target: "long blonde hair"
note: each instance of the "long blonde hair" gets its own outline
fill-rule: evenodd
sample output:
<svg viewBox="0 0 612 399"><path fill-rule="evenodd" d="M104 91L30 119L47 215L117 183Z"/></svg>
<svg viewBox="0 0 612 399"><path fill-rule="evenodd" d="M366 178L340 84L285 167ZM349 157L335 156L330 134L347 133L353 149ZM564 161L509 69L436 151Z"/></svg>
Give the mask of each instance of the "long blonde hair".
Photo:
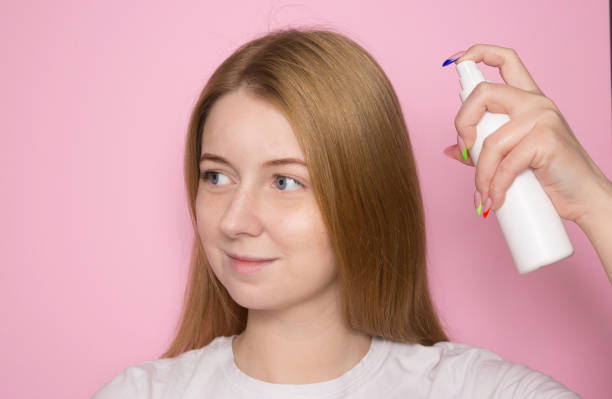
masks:
<svg viewBox="0 0 612 399"><path fill-rule="evenodd" d="M161 358L174 357L186 351L203 347L216 337L238 334L245 330L248 310L237 304L212 271L202 247L196 223L195 202L199 181L199 163L203 125L214 102L227 93L243 87L279 108L289 122L304 154L316 199L330 238L337 262L343 313L349 326L358 331L396 341L415 343L430 346L440 341L448 341L434 308L429 291L426 264L426 235L423 204L414 156L399 102L390 82L380 66L364 48L340 33L327 29L303 28L278 29L242 45L216 69L203 89L191 115L186 139L184 171L194 235L188 281L181 318L173 342Z"/></svg>

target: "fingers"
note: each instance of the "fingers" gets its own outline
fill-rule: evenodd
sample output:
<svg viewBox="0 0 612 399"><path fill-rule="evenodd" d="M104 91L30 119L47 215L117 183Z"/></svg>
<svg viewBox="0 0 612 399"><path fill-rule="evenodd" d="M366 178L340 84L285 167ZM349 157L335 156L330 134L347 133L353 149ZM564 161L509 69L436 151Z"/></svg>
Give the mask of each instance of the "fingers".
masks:
<svg viewBox="0 0 612 399"><path fill-rule="evenodd" d="M516 178L531 166L537 167L547 155L542 153L543 146L541 140L547 140L542 134L545 123L539 124L543 115L552 115L546 110L558 113L556 105L544 95L514 50L510 48L485 44L472 45L455 63L459 63L466 60L471 60L477 63L481 61L490 66L498 67L501 75L506 84L498 84L490 82L481 82L472 92L464 102L455 119L456 130L468 149L474 148L477 134L476 127L486 112L505 114L510 115L510 120L482 141L482 145L477 161L475 177L476 189L480 192L483 204L490 197L492 210L497 210L504 204L506 192ZM465 164L469 164L462 159L457 146L450 146L445 152Z"/></svg>
<svg viewBox="0 0 612 399"><path fill-rule="evenodd" d="M472 60L477 63L481 61L490 66L498 67L500 70L500 75L506 83L520 89L543 95L541 91L514 49L498 46L486 44L475 44L468 49L465 54L455 61L456 64L466 60Z"/></svg>
<svg viewBox="0 0 612 399"><path fill-rule="evenodd" d="M481 61L490 66L499 67L501 76L506 84L499 84L485 81L477 85L462 105L455 119L456 130L468 149L474 148L477 134L476 127L486 112L505 114L511 119L484 140L477 160L475 182L483 203L490 197L492 201L491 210L497 210L502 206L505 199L505 193L517 176L530 166L542 161L543 154L538 154L538 141L543 139L536 134L542 129L537 124L538 116L547 110L558 112L556 105L544 95L514 50L510 48L485 44L477 44L470 47L455 63L471 60L477 63ZM468 162L463 160L457 146L452 146L445 149L446 154L467 165L475 165L470 157Z"/></svg>
<svg viewBox="0 0 612 399"><path fill-rule="evenodd" d="M551 108L554 106L550 100L543 96L534 94L534 93L503 84L494 83L485 81L478 84L462 105L457 114L455 120L455 126L459 135L462 137L468 149L473 148L476 138L476 127L486 111L494 113L500 113L509 115L511 119L516 117L526 112L530 109L541 108Z"/></svg>
<svg viewBox="0 0 612 399"><path fill-rule="evenodd" d="M491 135L484 140L476 168L475 183L476 189L481 193L483 204L487 198L492 198L491 210L495 211L503 205L506 192L517 176L524 171L541 156L536 151L542 145L534 141L538 139L534 133L537 128L536 123L530 119L524 119L520 121L511 121L503 125Z"/></svg>
<svg viewBox="0 0 612 399"><path fill-rule="evenodd" d="M504 158L498 166L494 176L491 181L487 197L492 199L491 206L491 211L497 211L504 203L507 191L517 177L526 170L528 169L538 155L534 149L537 148L537 144L533 143L534 139L534 135L528 135L516 145L515 149Z"/></svg>

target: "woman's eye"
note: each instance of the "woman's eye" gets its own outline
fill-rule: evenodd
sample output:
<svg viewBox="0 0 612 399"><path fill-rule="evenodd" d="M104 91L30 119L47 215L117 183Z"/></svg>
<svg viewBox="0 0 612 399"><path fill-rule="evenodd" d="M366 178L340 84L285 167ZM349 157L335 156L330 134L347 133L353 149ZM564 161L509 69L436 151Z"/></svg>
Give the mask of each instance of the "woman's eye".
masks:
<svg viewBox="0 0 612 399"><path fill-rule="evenodd" d="M205 182L209 183L209 179L208 179L210 175L214 176L213 179L213 181L217 181L218 183L219 178L216 176L221 175L223 175L221 173L214 171L205 171L200 173L200 177L205 180ZM213 183L213 185L217 185L215 184Z"/></svg>
<svg viewBox="0 0 612 399"><path fill-rule="evenodd" d="M275 178L277 178L276 182L282 182L280 187L286 187L287 185L287 181L293 181L298 188L303 186L301 183L294 179L286 176L280 175L274 175ZM288 191L286 190L280 190L283 191ZM287 190L290 191L295 191L293 190Z"/></svg>
<svg viewBox="0 0 612 399"><path fill-rule="evenodd" d="M276 187L279 187L281 191L295 191L293 190L284 190L288 185L290 186L292 185L298 188L303 187L303 185L295 179L287 176L281 175L274 175L275 180L276 178L276 183L281 183ZM218 176L224 176L222 173L210 170L200 172L200 177L205 180L205 182L213 184L213 185L217 185L219 178ZM209 179L212 175L212 183ZM288 183L293 181L293 184Z"/></svg>

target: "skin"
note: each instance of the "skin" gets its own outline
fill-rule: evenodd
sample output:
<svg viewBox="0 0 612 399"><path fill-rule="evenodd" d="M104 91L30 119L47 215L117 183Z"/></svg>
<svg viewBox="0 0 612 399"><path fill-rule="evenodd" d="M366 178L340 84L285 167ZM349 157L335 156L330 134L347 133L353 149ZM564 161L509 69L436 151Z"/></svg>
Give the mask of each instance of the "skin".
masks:
<svg viewBox="0 0 612 399"><path fill-rule="evenodd" d="M305 159L289 123L277 109L241 89L221 97L214 105L205 125L202 142L202 153L213 153L227 159L232 166L205 159L200 165L200 171L216 171L200 179L196 201L196 213L198 229L207 258L215 274L237 303L248 309L247 329L232 342L235 363L240 370L252 377L266 382L286 384L308 384L337 378L357 364L370 349L371 337L352 330L343 323L339 313L337 269L326 230L313 193L307 167L295 165L263 167L263 162L288 157ZM238 274L230 266L226 251L238 255L278 259L264 269L252 275Z"/></svg>
<svg viewBox="0 0 612 399"><path fill-rule="evenodd" d="M534 174L551 200L560 217L574 222L585 232L598 254L612 284L612 247L609 239L612 235L612 184L588 155L576 138L555 103L543 94L523 64L515 50L486 44L476 44L468 49L455 63L471 60L499 68L505 84L481 82L464 102L456 115L455 124L458 134L470 150L474 144L476 137L476 126L486 111L508 114L511 120L484 140L475 173L475 186L485 204L487 198L491 198L491 212L503 206L506 192L516 177L529 167L533 168ZM458 145L452 145L443 150L446 155L467 165L475 167L468 151L466 161L462 159Z"/></svg>

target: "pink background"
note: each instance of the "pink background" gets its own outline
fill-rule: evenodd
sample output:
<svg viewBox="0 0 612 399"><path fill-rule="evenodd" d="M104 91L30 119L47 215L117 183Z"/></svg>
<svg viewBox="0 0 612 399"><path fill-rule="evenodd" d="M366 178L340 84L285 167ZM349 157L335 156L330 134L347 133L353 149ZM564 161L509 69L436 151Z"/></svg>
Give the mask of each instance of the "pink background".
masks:
<svg viewBox="0 0 612 399"><path fill-rule="evenodd" d="M305 24L326 24L340 30L368 49L389 76L401 101L419 167L426 210L432 294L452 340L482 347L546 373L587 398L612 397L612 288L591 244L574 223L564 222L576 252L571 258L523 276L518 275L495 216L483 219L473 211L474 169L444 157L443 149L457 140L453 120L460 106L458 80L454 67L440 68L447 56L480 42L515 48L543 91L556 102L583 146L608 177L612 177L609 16L608 1L562 2L557 0L498 2L469 0L460 2L342 1L283 2L279 1L182 2L175 5L147 2L4 1L0 18L2 62L0 175L1 181L0 294L1 398L87 398L126 366L157 358L170 344L181 306L192 234L184 191L182 169L183 146L188 118L199 92L214 69L241 44L270 29ZM502 82L496 69L481 66L488 80Z"/></svg>

